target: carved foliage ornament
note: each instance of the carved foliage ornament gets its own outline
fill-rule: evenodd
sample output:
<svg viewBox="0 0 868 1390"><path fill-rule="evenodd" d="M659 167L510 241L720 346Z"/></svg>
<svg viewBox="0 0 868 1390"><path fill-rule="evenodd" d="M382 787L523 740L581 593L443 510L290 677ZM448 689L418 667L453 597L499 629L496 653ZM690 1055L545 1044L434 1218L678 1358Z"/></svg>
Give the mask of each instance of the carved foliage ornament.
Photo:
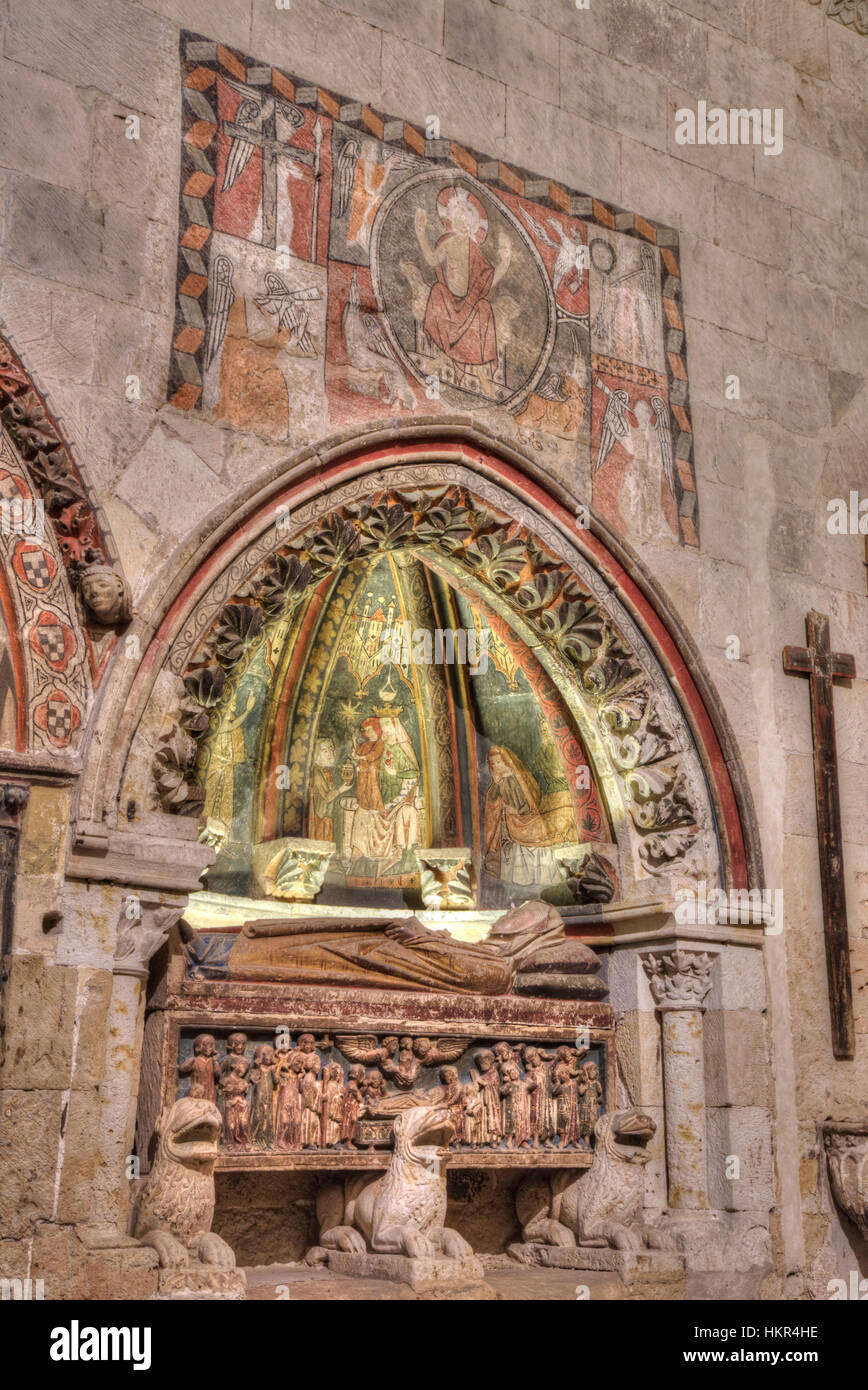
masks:
<svg viewBox="0 0 868 1390"><path fill-rule="evenodd" d="M705 999L711 984L710 972L714 957L706 953L691 952L677 949L667 953L651 953L642 957L649 980L650 989L656 1006L659 1010L678 1009L690 1009L701 1010L705 1008Z"/></svg>
<svg viewBox="0 0 868 1390"><path fill-rule="evenodd" d="M837 19L843 24L852 28L857 32L863 35L868 35L868 0L809 0L814 5L822 5L823 13L829 17Z"/></svg>
<svg viewBox="0 0 868 1390"><path fill-rule="evenodd" d="M0 420L51 520L63 562L74 588L79 592L86 622L98 628L129 621L131 614L129 589L114 562L113 548L105 519L98 513L55 418L7 340L0 336ZM91 664L96 675L97 662L92 655Z"/></svg>
<svg viewBox="0 0 868 1390"><path fill-rule="evenodd" d="M114 974L147 975L150 960L165 942L172 927L179 920L181 909L168 907L152 910L146 919L141 916L141 909L136 908L135 915L129 916L130 907L127 907L119 920L114 966Z"/></svg>
<svg viewBox="0 0 868 1390"><path fill-rule="evenodd" d="M689 852L697 831L697 814L678 760L678 744L663 718L648 674L635 658L629 642L595 596L565 560L549 551L520 523L458 484L450 487L382 490L362 501L339 505L270 555L214 615L182 673L186 693L175 726L161 737L153 769L162 809L182 813L199 812L203 793L195 777L196 741L211 725L210 712L220 701L228 675L272 623L289 615L325 580L345 564L401 545L428 550L500 597L571 678L577 682L624 789L626 803L639 838L639 860L651 876L670 871L674 860Z"/></svg>

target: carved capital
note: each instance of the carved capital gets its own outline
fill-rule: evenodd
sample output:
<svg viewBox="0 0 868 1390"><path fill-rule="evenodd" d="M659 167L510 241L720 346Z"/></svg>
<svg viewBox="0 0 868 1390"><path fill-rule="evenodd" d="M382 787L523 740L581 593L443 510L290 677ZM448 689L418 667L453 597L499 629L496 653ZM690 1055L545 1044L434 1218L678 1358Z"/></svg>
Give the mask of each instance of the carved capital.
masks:
<svg viewBox="0 0 868 1390"><path fill-rule="evenodd" d="M707 953L676 949L671 951L647 953L642 958L656 1007L661 1011L677 1009L704 1010L706 997L711 985L710 973L713 957Z"/></svg>
<svg viewBox="0 0 868 1390"><path fill-rule="evenodd" d="M260 886L267 896L290 902L313 902L322 887L329 864L336 850L336 844L332 842L290 838L257 845L254 850L254 870Z"/></svg>
<svg viewBox="0 0 868 1390"><path fill-rule="evenodd" d="M165 942L171 929L178 921L184 909L176 907L137 908L137 915L129 915L131 903L120 916L113 972L119 975L131 975L141 978L147 978L150 959Z"/></svg>
<svg viewBox="0 0 868 1390"><path fill-rule="evenodd" d="M843 1214L857 1226L863 1236L868 1238L868 1121L854 1123L829 1122L822 1126L828 1174L835 1203Z"/></svg>

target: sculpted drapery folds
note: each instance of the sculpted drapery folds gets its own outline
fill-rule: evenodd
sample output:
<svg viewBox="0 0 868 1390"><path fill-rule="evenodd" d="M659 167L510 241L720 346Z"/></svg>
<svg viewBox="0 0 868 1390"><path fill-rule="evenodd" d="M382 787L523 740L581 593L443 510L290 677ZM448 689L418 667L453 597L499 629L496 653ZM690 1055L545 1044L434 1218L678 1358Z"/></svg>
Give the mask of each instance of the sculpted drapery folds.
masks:
<svg viewBox="0 0 868 1390"><path fill-rule="evenodd" d="M312 981L318 984L351 984L419 990L443 990L485 995L507 993L524 963L529 962L544 948L564 940L564 924L558 912L543 902L531 902L506 914L493 925L488 939L477 944L457 940L446 932L430 930L414 917L393 922L316 919L308 921L280 919L249 922L232 947L229 964L231 974L237 978Z"/></svg>

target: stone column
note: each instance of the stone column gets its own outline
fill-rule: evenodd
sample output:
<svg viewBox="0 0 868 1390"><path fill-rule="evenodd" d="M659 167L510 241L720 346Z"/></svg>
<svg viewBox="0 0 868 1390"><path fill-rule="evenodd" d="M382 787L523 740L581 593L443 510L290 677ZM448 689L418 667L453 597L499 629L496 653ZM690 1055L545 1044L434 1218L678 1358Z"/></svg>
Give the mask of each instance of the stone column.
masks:
<svg viewBox="0 0 868 1390"><path fill-rule="evenodd" d="M708 1208L706 1106L702 1017L710 984L711 954L676 949L642 955L654 1002L662 1018L665 1135L668 1187L669 1211L692 1212L704 1211Z"/></svg>
<svg viewBox="0 0 868 1390"><path fill-rule="evenodd" d="M173 906L142 902L131 896L119 922L113 969L113 986L106 1025L108 1038L105 1075L101 1086L100 1163L95 1184L92 1221L95 1226L112 1228L125 1236L131 1188L126 1165L133 1148L142 1041L145 994L150 959L164 942L183 911L184 904Z"/></svg>

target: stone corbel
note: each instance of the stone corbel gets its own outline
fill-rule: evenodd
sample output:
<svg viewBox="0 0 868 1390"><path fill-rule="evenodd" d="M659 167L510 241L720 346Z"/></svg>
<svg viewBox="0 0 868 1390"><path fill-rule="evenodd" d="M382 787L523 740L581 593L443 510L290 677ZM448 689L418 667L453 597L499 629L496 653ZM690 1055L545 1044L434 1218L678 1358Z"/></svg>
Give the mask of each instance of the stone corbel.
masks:
<svg viewBox="0 0 868 1390"><path fill-rule="evenodd" d="M29 787L26 783L10 782L1 782L0 787L0 821L17 829L21 811L26 807L29 797Z"/></svg>
<svg viewBox="0 0 868 1390"><path fill-rule="evenodd" d="M266 896L290 902L313 902L321 889L331 860L337 849L336 843L296 838L286 838L260 844L254 847L254 873L259 887Z"/></svg>
<svg viewBox="0 0 868 1390"><path fill-rule="evenodd" d="M476 908L475 889L471 848L440 848L418 849L414 852L419 867L422 897L425 909L451 911Z"/></svg>
<svg viewBox="0 0 868 1390"><path fill-rule="evenodd" d="M165 942L171 929L178 921L184 909L179 907L143 906L134 898L130 898L119 922L113 969L114 975L129 975L141 979L147 979L151 959Z"/></svg>
<svg viewBox="0 0 868 1390"><path fill-rule="evenodd" d="M828 1175L833 1196L838 1209L857 1227L864 1238L868 1239L868 1119L860 1122L825 1122L822 1127Z"/></svg>

